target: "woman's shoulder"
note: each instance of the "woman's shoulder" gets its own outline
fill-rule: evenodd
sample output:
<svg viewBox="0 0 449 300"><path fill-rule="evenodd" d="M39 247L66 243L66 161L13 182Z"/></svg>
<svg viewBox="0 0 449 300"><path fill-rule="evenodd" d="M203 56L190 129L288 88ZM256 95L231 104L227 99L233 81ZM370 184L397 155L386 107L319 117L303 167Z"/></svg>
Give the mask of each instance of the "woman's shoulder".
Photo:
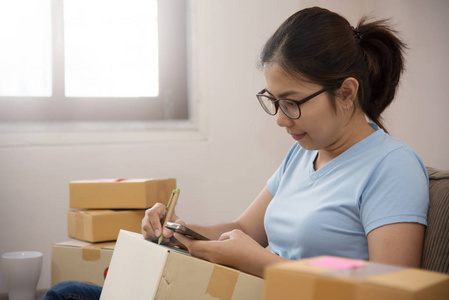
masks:
<svg viewBox="0 0 449 300"><path fill-rule="evenodd" d="M424 173L426 173L425 165L415 150L407 144L386 133L382 130L381 132L376 132L378 136L373 141L370 146L370 148L365 153L369 160L377 160L376 166L391 170L395 169L398 171L408 172L412 169L416 171L420 170Z"/></svg>
<svg viewBox="0 0 449 300"><path fill-rule="evenodd" d="M402 153L404 154L407 153L412 156L420 160L419 156L418 155L414 149L406 143L384 132L383 132L380 137L378 145L380 149L384 149L387 153L395 154Z"/></svg>
<svg viewBox="0 0 449 300"><path fill-rule="evenodd" d="M404 142L390 135L383 130L378 128L372 135L367 138L365 143L360 147L366 151L370 151L376 154L381 155L387 155L393 152L406 152L414 155L419 158L417 154L414 149Z"/></svg>

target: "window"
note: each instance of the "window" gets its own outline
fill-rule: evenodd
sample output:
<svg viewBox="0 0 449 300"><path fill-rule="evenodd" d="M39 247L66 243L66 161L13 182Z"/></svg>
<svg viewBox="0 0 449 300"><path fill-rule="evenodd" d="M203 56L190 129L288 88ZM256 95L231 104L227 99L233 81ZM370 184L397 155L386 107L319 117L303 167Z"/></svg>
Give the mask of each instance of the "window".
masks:
<svg viewBox="0 0 449 300"><path fill-rule="evenodd" d="M0 39L1 43L0 52L0 96L39 96L46 97L51 96L51 18L50 1L13 1L1 0L0 5Z"/></svg>
<svg viewBox="0 0 449 300"><path fill-rule="evenodd" d="M157 0L112 1L108 0L64 0L64 29L65 97L157 97L159 93L157 11Z"/></svg>
<svg viewBox="0 0 449 300"><path fill-rule="evenodd" d="M189 118L187 94L186 0L20 0L0 0L0 122L89 122L165 120L169 119L184 120Z"/></svg>

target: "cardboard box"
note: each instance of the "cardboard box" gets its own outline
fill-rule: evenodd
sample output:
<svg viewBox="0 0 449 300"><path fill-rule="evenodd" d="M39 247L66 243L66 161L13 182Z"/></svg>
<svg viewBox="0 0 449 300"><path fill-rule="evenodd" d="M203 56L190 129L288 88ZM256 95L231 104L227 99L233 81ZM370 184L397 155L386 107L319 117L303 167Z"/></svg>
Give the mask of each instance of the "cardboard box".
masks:
<svg viewBox="0 0 449 300"><path fill-rule="evenodd" d="M117 239L120 229L124 229L126 230L140 233L142 220L145 214L145 210L77 210L68 212L68 233L69 237L91 242L97 242L114 241Z"/></svg>
<svg viewBox="0 0 449 300"><path fill-rule="evenodd" d="M102 286L104 282L112 256L115 242L93 244L76 240L69 241L58 243L52 245L51 272L51 284L52 286L60 282L70 280L81 281L91 283Z"/></svg>
<svg viewBox="0 0 449 300"><path fill-rule="evenodd" d="M172 300L188 299L200 300L204 299L237 300L260 300L263 292L263 279L223 266L193 257L183 252L147 241L139 234L122 230L117 241L107 278L105 282L100 300L119 300L131 298L137 300L143 299Z"/></svg>
<svg viewBox="0 0 449 300"><path fill-rule="evenodd" d="M338 300L430 300L449 300L449 276L445 274L421 270L367 262L360 260L356 260L327 256L322 256L314 258L279 264L268 267L265 271L265 279L264 300L289 300L293 299L310 300L323 300L327 299Z"/></svg>
<svg viewBox="0 0 449 300"><path fill-rule="evenodd" d="M158 202L166 204L172 192L176 187L176 179L135 179L129 180L114 179L110 180L96 180L70 181L69 186L70 208L95 209L146 209Z"/></svg>

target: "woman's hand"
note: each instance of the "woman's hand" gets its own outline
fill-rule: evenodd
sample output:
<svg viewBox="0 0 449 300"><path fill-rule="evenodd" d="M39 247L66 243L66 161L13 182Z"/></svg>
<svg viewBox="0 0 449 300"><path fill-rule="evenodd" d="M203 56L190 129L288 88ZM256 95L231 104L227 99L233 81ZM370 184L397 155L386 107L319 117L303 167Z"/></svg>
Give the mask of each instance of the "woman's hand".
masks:
<svg viewBox="0 0 449 300"><path fill-rule="evenodd" d="M171 246L179 246L179 244L173 236L173 232L167 228L162 228L167 212L166 206L160 203L156 203L152 208L146 210L145 216L142 220L142 234L145 239L149 239L154 242L158 241L158 239L162 232L164 238L162 243ZM180 220L174 213L171 219L167 221L171 222L175 222L180 224L185 225L185 221Z"/></svg>
<svg viewBox="0 0 449 300"><path fill-rule="evenodd" d="M193 240L178 233L173 234L177 240L187 247L191 255L197 257L219 264L226 265L257 276L262 277L264 268L267 264L283 260L285 260L267 250L250 237L240 230L234 230L222 234L218 241L205 241Z"/></svg>

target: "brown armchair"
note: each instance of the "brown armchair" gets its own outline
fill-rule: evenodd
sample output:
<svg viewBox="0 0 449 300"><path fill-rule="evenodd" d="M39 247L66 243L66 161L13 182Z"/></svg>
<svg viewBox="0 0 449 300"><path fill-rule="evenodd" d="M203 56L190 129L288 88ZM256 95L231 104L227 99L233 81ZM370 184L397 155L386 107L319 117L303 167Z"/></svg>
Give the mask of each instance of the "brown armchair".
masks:
<svg viewBox="0 0 449 300"><path fill-rule="evenodd" d="M444 171L429 167L428 166L427 171L429 175L430 193L430 203L428 215L428 225L426 229L424 240L422 262L421 268L429 270L449 274L449 171Z"/></svg>

